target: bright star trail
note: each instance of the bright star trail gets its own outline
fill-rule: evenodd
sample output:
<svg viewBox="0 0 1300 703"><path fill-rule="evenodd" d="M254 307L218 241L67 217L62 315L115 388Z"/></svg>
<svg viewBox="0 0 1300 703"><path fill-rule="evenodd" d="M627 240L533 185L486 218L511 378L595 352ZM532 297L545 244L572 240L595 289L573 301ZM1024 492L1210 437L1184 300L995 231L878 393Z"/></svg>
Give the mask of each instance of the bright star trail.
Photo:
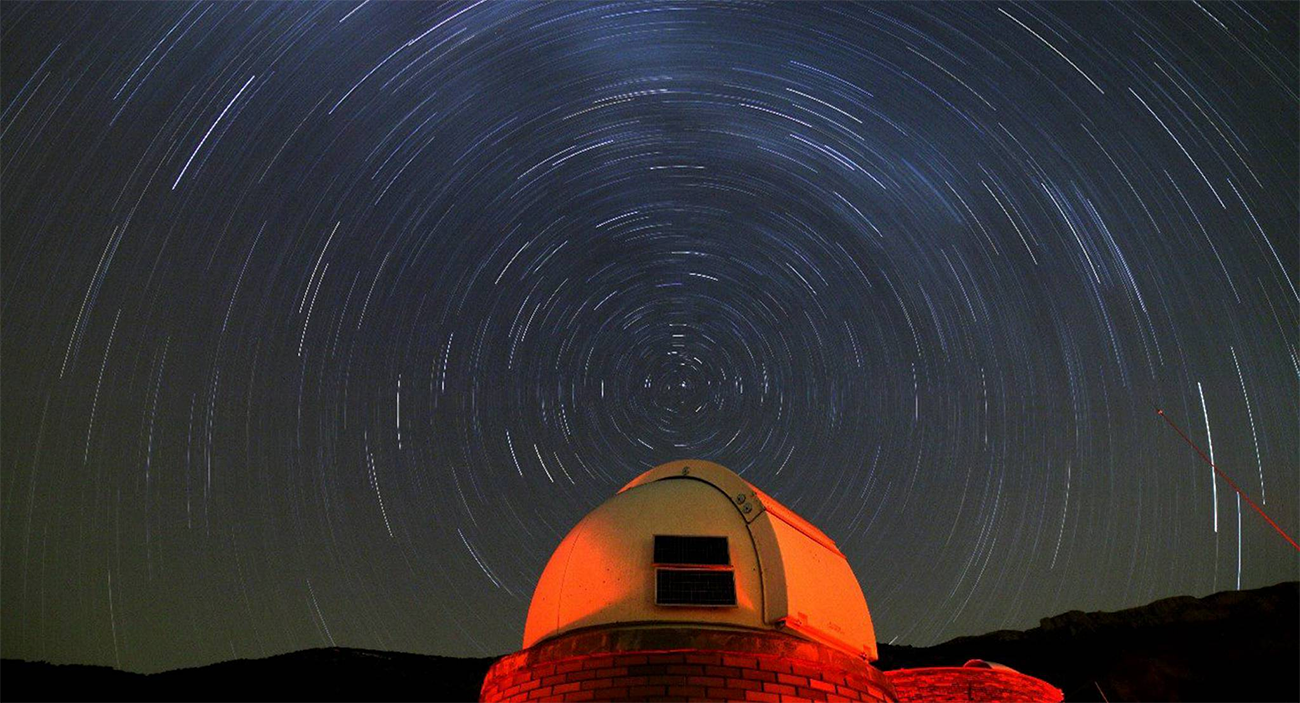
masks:
<svg viewBox="0 0 1300 703"><path fill-rule="evenodd" d="M916 644L1036 623L1063 610L1119 609L1174 595L1258 587L1296 578L1298 557L1151 409L1155 403L1213 455L1215 464L1291 535L1300 527L1299 73L1296 5L1252 3L1062 4L265 3L5 3L0 20L0 342L4 656L152 671L331 645L467 656L516 650L535 579L561 536L585 513L647 467L685 456L721 461L817 524L837 541L861 579L881 641Z"/></svg>

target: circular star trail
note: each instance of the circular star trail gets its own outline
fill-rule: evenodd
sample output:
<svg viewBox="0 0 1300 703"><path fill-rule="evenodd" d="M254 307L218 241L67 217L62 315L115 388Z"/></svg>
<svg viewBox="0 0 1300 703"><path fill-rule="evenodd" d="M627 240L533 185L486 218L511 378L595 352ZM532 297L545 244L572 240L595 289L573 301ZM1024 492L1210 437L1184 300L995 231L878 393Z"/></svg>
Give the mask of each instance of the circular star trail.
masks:
<svg viewBox="0 0 1300 703"><path fill-rule="evenodd" d="M4 656L112 665L143 672L332 645L459 655L494 654L516 649L532 586L558 540L585 512L658 462L697 456L726 464L827 530L859 574L882 642L925 644L999 628L1024 628L1065 609L1119 609L1166 596L1266 585L1296 576L1297 555L1152 412L1159 405L1288 531L1300 525L1298 451L1297 23L1293 6L1260 4L421 4L6 4L0 35L0 117Z"/></svg>

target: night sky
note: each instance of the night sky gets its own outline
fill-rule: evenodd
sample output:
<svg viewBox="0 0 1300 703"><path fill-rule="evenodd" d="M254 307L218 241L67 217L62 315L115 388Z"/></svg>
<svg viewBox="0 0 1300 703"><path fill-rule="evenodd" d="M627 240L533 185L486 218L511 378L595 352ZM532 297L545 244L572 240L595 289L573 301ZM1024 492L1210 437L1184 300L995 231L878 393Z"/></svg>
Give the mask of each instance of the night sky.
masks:
<svg viewBox="0 0 1300 703"><path fill-rule="evenodd" d="M1290 533L1300 528L1300 419L1297 12L1294 4L513 4L370 4L3 4L0 34L2 419L3 655L149 671L333 645L466 656L516 650L533 585L557 541L584 514L649 466L689 456L722 462L823 528L842 548L862 582L880 641L922 645L999 628L1025 628L1066 609L1110 609L1297 578L1298 555L1154 414L1158 404Z"/></svg>

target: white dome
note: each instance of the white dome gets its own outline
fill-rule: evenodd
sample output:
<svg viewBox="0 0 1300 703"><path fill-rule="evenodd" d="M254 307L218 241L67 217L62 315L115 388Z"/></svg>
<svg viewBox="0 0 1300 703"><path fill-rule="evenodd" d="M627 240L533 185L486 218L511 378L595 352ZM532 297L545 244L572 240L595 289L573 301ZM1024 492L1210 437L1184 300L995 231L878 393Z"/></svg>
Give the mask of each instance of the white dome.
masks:
<svg viewBox="0 0 1300 703"><path fill-rule="evenodd" d="M781 630L872 660L876 659L876 641L865 598L852 570L833 542L818 529L723 466L708 461L684 460L661 465L639 476L581 520L560 543L540 577L531 602L523 638L525 649L546 638L581 628L604 625L639 626L698 624L707 626ZM656 563L656 544L680 544L682 536L711 548L706 565Z"/></svg>

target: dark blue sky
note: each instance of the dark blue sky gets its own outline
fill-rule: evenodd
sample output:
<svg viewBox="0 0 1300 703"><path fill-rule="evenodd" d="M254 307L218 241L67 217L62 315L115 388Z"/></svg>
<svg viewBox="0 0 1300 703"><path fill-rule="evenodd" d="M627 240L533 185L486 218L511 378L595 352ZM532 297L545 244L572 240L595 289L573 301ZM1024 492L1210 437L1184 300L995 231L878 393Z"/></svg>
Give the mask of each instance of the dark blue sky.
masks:
<svg viewBox="0 0 1300 703"><path fill-rule="evenodd" d="M585 513L647 467L684 456L721 461L826 530L858 571L882 642L923 644L999 628L1024 628L1065 609L1118 609L1170 595L1262 586L1297 576L1297 555L1153 414L1157 403L1288 531L1299 527L1297 20L1293 3L1063 4L365 4L5 3L0 31L2 411L3 656L155 670L332 644L468 656L516 649L531 588L558 539Z"/></svg>

